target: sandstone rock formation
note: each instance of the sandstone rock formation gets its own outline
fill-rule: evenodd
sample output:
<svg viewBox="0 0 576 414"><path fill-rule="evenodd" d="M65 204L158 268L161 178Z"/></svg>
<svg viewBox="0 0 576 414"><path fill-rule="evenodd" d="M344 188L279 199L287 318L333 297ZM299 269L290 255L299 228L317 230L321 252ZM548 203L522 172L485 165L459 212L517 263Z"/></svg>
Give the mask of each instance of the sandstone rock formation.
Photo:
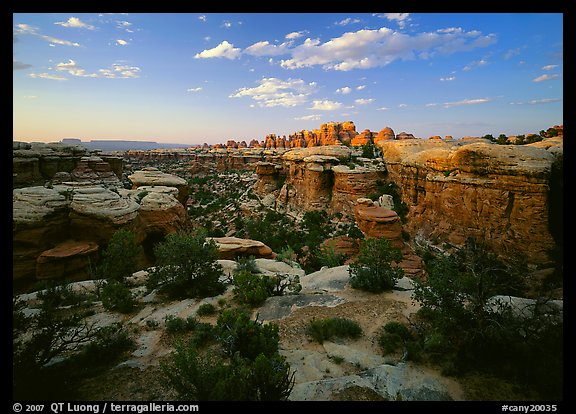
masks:
<svg viewBox="0 0 576 414"><path fill-rule="evenodd" d="M60 171L52 174L52 184L13 189L13 279L19 287L32 283L35 279L56 278L80 279L89 277L88 268L90 261L94 264L101 248L106 245L114 233L121 228L133 231L136 241L144 246L146 253L151 254L151 244L168 234L188 226L185 206L175 198L182 193L187 194L184 180L172 175L152 171L134 173L138 183L153 182L150 186L143 186L133 190L126 190L121 187L119 179L102 158L93 156L78 157L77 162L70 172ZM161 182L177 185L182 188L155 185ZM56 160L52 160L52 165L61 165ZM139 261L147 262L143 256Z"/></svg>
<svg viewBox="0 0 576 414"><path fill-rule="evenodd" d="M272 249L263 243L255 240L232 237L214 237L209 239L214 240L218 246L219 258L225 260L234 260L239 256L261 258L272 259L276 256Z"/></svg>
<svg viewBox="0 0 576 414"><path fill-rule="evenodd" d="M402 249L404 245L402 238L402 224L400 218L396 212L379 206L374 203L370 200L364 198L359 200L354 209L356 222L359 228L367 238L384 238L391 241L392 247Z"/></svg>
<svg viewBox="0 0 576 414"><path fill-rule="evenodd" d="M376 144L381 150L391 179L399 186L403 200L409 208L405 229L415 237L445 241L457 245L462 245L467 237L474 237L486 241L497 251L507 256L520 252L532 263L544 263L550 260L555 241L551 232L551 216L557 213L549 208L559 186L550 180L562 159L561 143L553 143L546 149L545 144L534 146L496 145L487 140L477 139L452 141L411 139L398 141L380 141Z"/></svg>
<svg viewBox="0 0 576 414"><path fill-rule="evenodd" d="M178 189L178 195L177 199L183 204L185 205L188 197L188 186L186 180L180 177L170 174L165 173L154 167L148 167L135 172L131 175L127 176L133 184L133 188L137 188L143 186L154 186L158 185L163 186L174 187Z"/></svg>
<svg viewBox="0 0 576 414"><path fill-rule="evenodd" d="M345 146L324 146L291 150L283 155L284 164L285 182L277 197L277 208L293 215L300 215L307 211L318 210L324 210L330 213L339 212L346 216L353 217L353 208L357 197L364 197L376 191L379 183L385 176L385 169L382 161L362 159L361 164L355 164L352 156L353 150Z"/></svg>

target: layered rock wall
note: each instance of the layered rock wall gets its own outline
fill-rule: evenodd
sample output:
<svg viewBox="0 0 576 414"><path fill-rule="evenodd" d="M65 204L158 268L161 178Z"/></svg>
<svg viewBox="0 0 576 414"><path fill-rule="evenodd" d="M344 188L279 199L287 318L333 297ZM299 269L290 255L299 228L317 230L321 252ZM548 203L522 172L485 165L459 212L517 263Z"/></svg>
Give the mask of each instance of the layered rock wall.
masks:
<svg viewBox="0 0 576 414"><path fill-rule="evenodd" d="M409 210L404 228L412 235L434 241L462 245L469 236L486 241L496 251L507 257L519 253L525 257L529 263L542 264L552 260L553 251L557 246L551 227L551 216L558 213L550 209L551 188L559 185L550 181L554 171L562 162L561 143L550 144L546 149L544 144L519 146L511 145L497 145L485 140L431 140L410 139L399 141L378 141L377 145L382 151L390 179L396 183Z"/></svg>

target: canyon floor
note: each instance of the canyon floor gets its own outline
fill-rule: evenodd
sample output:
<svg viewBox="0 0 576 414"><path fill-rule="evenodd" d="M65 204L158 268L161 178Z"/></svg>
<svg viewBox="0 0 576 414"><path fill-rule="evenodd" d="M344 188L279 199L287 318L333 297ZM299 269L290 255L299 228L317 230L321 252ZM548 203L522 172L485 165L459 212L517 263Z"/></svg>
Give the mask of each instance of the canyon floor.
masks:
<svg viewBox="0 0 576 414"><path fill-rule="evenodd" d="M303 288L299 294L269 297L261 307L253 308L252 317L266 323L275 323L279 326L280 351L295 374L295 384L289 399L295 401L325 401L348 400L354 401L409 400L465 400L465 393L457 379L442 375L439 368L402 361L400 354L383 355L376 338L382 326L391 321L408 322L418 308L411 298L411 281L407 278L400 279L395 290L377 294L352 289L348 284L348 266L331 267L300 277ZM197 309L204 303L213 303L218 310L236 306L232 285L221 296L199 300L164 301L154 292L145 294L143 287L137 283L132 289L139 302L138 309L128 315L104 310L99 302L92 304L96 314L90 317L92 323L103 326L119 321L136 341L136 348L127 359L95 377L85 379L79 387L78 399L92 401L169 401L177 399L177 395L166 386L160 363L169 360L178 336L167 331L165 322L168 315L183 318L194 316L201 322L216 323L218 313L208 316L196 316ZM307 334L306 328L309 321L329 317L343 317L357 322L362 327L362 336L356 339L336 339L320 344ZM289 265L269 259L257 259L258 266L264 274L280 270L287 272ZM97 284L93 281L75 283L74 290L89 291ZM221 261L226 272L230 273L234 265L234 261ZM292 273L301 275L301 269L294 267ZM34 293L24 298L34 303ZM134 279L142 282L144 272Z"/></svg>

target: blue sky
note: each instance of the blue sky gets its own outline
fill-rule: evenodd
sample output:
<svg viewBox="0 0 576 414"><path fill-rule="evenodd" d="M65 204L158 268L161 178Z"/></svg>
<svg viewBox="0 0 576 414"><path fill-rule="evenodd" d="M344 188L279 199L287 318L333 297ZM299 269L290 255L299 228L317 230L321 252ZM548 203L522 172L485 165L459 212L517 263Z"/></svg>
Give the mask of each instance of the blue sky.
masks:
<svg viewBox="0 0 576 414"><path fill-rule="evenodd" d="M286 135L332 121L354 121L357 130L378 131L389 125L396 133L404 131L426 139L433 135L469 136L526 134L563 123L563 14L557 13L156 13L14 13L13 24L13 141L58 141L63 138L149 140L168 143L211 144L263 138L268 134Z"/></svg>

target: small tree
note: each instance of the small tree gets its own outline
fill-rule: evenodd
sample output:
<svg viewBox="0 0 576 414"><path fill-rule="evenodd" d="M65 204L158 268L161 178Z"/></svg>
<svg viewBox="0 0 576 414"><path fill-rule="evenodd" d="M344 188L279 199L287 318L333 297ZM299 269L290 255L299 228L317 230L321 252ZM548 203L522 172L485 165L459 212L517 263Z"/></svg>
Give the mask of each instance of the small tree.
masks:
<svg viewBox="0 0 576 414"><path fill-rule="evenodd" d="M218 249L215 241L206 239L204 231L192 232L181 231L167 236L164 241L155 246L154 251L157 261L155 269L151 273L147 284L148 288L159 287L171 296L178 297L204 297L217 295L225 291L225 286L219 279L222 274L222 268L218 262Z"/></svg>
<svg viewBox="0 0 576 414"><path fill-rule="evenodd" d="M119 229L114 233L107 246L102 253L102 259L96 271L98 277L122 281L127 277L137 270L137 263L138 257L142 254L143 250L141 246L137 244L133 233L125 229Z"/></svg>
<svg viewBox="0 0 576 414"><path fill-rule="evenodd" d="M391 264L394 261L398 262L403 258L400 249L392 248L390 240L383 238L371 238L362 241L358 258L349 266L350 284L353 288L378 293L392 289L395 285L397 280L402 277L404 273L401 268L393 268Z"/></svg>

